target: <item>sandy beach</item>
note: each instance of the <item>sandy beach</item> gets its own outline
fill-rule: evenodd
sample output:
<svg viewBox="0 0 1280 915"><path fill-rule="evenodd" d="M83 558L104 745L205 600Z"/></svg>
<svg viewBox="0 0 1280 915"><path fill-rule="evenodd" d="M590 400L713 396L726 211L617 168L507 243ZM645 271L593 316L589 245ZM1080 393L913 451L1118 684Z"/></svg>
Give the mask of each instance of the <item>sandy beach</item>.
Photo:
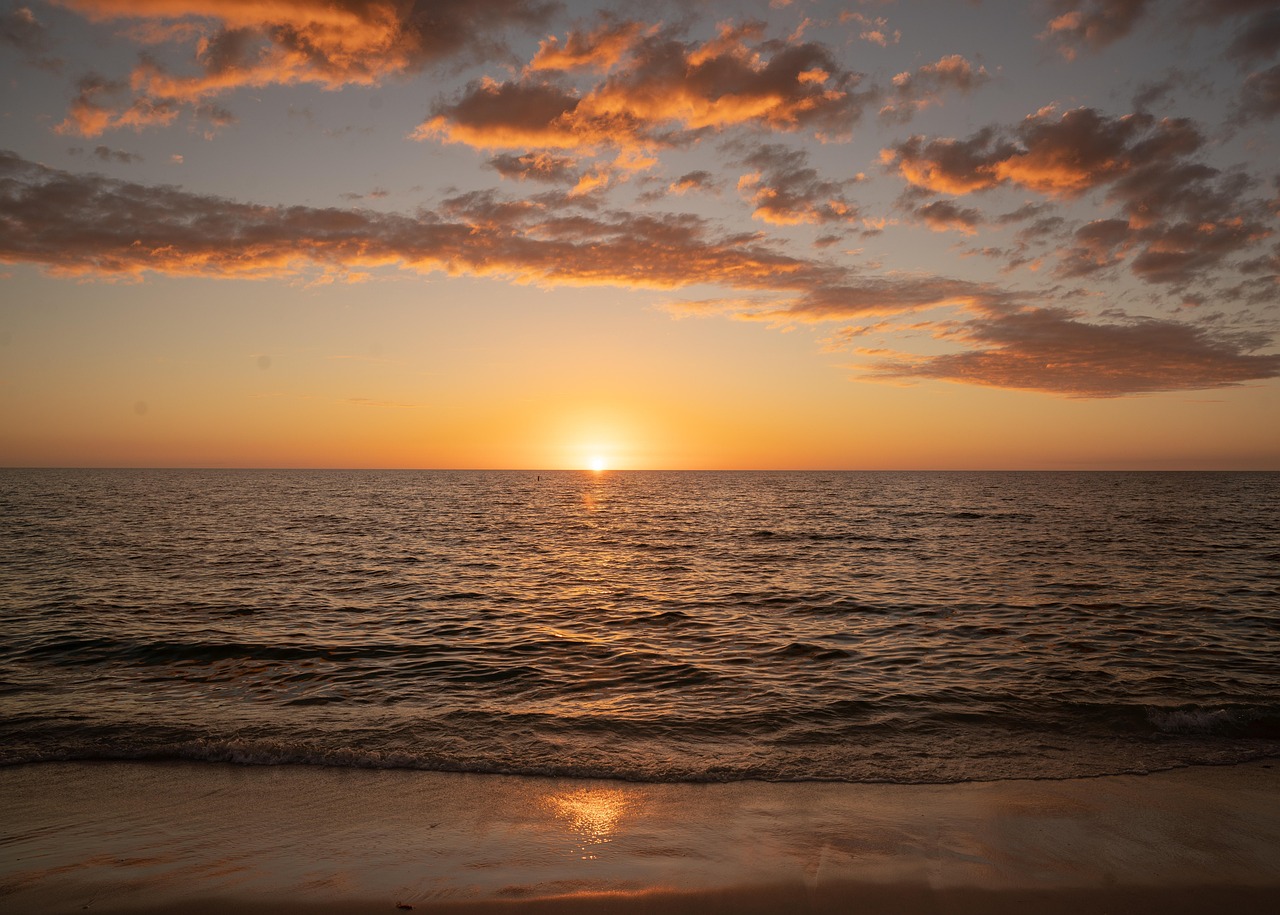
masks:
<svg viewBox="0 0 1280 915"><path fill-rule="evenodd" d="M0 797L6 810L0 878L0 910L18 913L213 913L234 912L387 913L399 911L450 913L841 912L1274 912L1280 906L1280 764L1263 763L1089 779L926 785L811 783L654 784L384 770L165 763L54 763L0 770Z"/></svg>

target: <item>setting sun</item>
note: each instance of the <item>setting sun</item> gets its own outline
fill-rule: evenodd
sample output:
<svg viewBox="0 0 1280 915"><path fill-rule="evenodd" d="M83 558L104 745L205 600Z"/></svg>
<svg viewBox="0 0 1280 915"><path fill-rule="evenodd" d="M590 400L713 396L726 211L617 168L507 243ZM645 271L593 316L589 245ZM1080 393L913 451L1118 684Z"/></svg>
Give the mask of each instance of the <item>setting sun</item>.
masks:
<svg viewBox="0 0 1280 915"><path fill-rule="evenodd" d="M593 455L588 460L588 468L592 471L598 473L607 469L607 464L603 456L599 455Z"/></svg>

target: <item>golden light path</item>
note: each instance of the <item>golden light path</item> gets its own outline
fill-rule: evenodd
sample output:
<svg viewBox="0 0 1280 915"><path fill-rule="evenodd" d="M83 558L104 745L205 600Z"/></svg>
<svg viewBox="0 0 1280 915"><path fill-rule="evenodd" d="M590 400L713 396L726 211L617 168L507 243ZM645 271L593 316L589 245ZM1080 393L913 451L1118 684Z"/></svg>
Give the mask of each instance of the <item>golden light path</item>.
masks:
<svg viewBox="0 0 1280 915"><path fill-rule="evenodd" d="M576 851L582 860L597 860L602 845L610 843L618 830L620 821L631 804L626 794L619 789L590 787L573 790L547 796L543 801L544 806L563 822L574 835L576 840Z"/></svg>

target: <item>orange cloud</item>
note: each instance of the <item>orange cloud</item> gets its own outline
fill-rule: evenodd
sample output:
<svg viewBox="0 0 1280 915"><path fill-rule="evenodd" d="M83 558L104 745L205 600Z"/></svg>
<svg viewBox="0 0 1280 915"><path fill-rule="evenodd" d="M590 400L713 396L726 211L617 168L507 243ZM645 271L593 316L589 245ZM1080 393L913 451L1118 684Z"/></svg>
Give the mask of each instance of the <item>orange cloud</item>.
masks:
<svg viewBox="0 0 1280 915"><path fill-rule="evenodd" d="M1056 250L1058 276L1077 277L1095 274L1127 261L1130 270L1145 282L1181 285L1218 280L1215 271L1274 235L1276 214L1265 200L1252 194L1252 179L1240 172L1223 173L1198 160L1206 143L1191 121L1184 119L1157 119L1143 112L1111 118L1083 107L1057 116L1051 109L1038 112L1010 131L988 126L964 140L913 137L882 152L882 159L913 186L907 198L929 190L959 195L1011 184L1055 198L1073 198L1092 189L1106 188L1106 200L1119 206L1114 218L1097 220L1079 229L1065 246ZM1035 225L1047 231L1022 230L1010 265L1034 263L1029 247L1062 230L1062 220L1039 220ZM954 215L955 205L938 202L915 212L933 228L961 226L937 219Z"/></svg>
<svg viewBox="0 0 1280 915"><path fill-rule="evenodd" d="M792 291L826 283L841 272L832 266L783 255L752 237L718 237L701 220L691 216L585 215L566 197L513 201L479 192L447 200L438 212L414 217L356 209L261 206L188 193L172 187L152 187L91 175L79 176L31 163L10 153L0 153L0 220L11 229L0 238L0 262L40 264L54 272L70 275L140 277L147 273L252 278L296 276L313 267L340 273L390 265L411 271L495 276L522 282L674 289L697 283L721 284L735 288Z"/></svg>
<svg viewBox="0 0 1280 915"><path fill-rule="evenodd" d="M917 187L936 192L961 195L994 187L1001 182L995 172L995 163L1016 152L1016 147L997 138L995 128L987 127L965 141L948 138L930 140L918 135L881 151L881 160L885 165L895 167L901 176Z"/></svg>
<svg viewBox="0 0 1280 915"><path fill-rule="evenodd" d="M615 67L629 52L643 33L652 33L654 28L635 21L618 22L607 19L591 31L572 30L562 44L554 35L539 43L539 49L528 66L528 70L571 70L585 68L607 71Z"/></svg>
<svg viewBox="0 0 1280 915"><path fill-rule="evenodd" d="M522 200L477 191L446 200L436 209L411 216L363 209L265 206L49 168L0 151L0 262L33 264L65 276L142 278L147 275L265 278L361 279L374 267L492 277L542 285L602 285L669 290L708 285L731 291L713 310L777 324L822 323L951 307L974 317L964 322L923 320L914 325L963 348L963 352L873 364L872 377L934 378L1093 397L1227 385L1280 374L1280 356L1252 354L1268 342L1259 335L1236 335L1164 320L1090 324L1058 310L1026 306L1026 296L996 286L934 276L899 274L865 275L830 263L786 255L754 234L724 235L690 214L651 215L603 210L557 192ZM1245 221L1195 225L1196 237L1210 246L1250 227ZM1164 256L1179 257L1178 239L1169 236ZM695 312L709 310L706 301L688 305Z"/></svg>
<svg viewBox="0 0 1280 915"><path fill-rule="evenodd" d="M581 96L553 82L525 78L499 83L489 79L471 85L455 102L440 104L413 134L417 138L433 137L486 149L543 146L547 148L593 150L604 145L626 148L669 145L682 133L747 125L783 131L810 129L823 136L847 133L872 94L856 92L862 76L840 68L825 47L811 43L768 45L770 57L745 42L760 30L756 23L736 28L723 27L717 37L700 45L651 34L633 45L627 65Z"/></svg>
<svg viewBox="0 0 1280 915"><path fill-rule="evenodd" d="M681 176L669 184L667 189L670 194L681 195L696 190L716 189L716 184L711 173L704 170L696 170Z"/></svg>
<svg viewBox="0 0 1280 915"><path fill-rule="evenodd" d="M60 0L65 5L95 20L129 19L138 22L127 33L146 43L193 44L194 73L174 74L147 58L131 74L130 85L137 98L114 109L74 107L64 124L66 131L100 131L121 126L143 126L150 122L127 116L129 111L145 105L171 107L197 103L241 87L309 83L332 89L351 84L373 85L390 76L415 71L432 62L483 47L488 37L509 23L534 24L545 21L553 5L539 0L433 0L429 4L402 0L148 0Z"/></svg>
<svg viewBox="0 0 1280 915"><path fill-rule="evenodd" d="M901 38L901 30L890 30L888 20L884 17L870 17L855 11L842 11L839 16L839 22L844 23L853 23L859 27L859 38L882 47L886 47L891 43L897 44Z"/></svg>
<svg viewBox="0 0 1280 915"><path fill-rule="evenodd" d="M838 135L849 132L867 98L855 92L862 76L843 69L823 46L811 43L785 44L766 58L761 47L748 45L746 39L756 34L750 27L736 29L725 26L716 38L699 46L668 39L650 38L635 50L632 67L611 77L590 94L587 103L592 112L630 116L649 123L674 122L687 129L721 128L748 123L784 131L812 128L817 132ZM828 75L825 80L816 79L818 71Z"/></svg>
<svg viewBox="0 0 1280 915"><path fill-rule="evenodd" d="M1174 159L1197 151L1203 140L1188 120L1158 119L1144 113L1109 118L1090 108L1076 108L1058 116L1049 108L1027 118L1006 138L993 127L984 128L966 140L913 137L884 151L881 158L915 186L942 193L964 194L1010 183L1051 196L1072 198L1092 188L1114 181L1152 162Z"/></svg>
<svg viewBox="0 0 1280 915"><path fill-rule="evenodd" d="M140 129L151 126L168 126L179 116L182 108L172 100L141 97L122 103L116 101L127 88L121 83L109 81L94 74L88 74L77 82L77 94L70 105L66 118L53 128L58 134L96 137L108 130L122 128Z"/></svg>

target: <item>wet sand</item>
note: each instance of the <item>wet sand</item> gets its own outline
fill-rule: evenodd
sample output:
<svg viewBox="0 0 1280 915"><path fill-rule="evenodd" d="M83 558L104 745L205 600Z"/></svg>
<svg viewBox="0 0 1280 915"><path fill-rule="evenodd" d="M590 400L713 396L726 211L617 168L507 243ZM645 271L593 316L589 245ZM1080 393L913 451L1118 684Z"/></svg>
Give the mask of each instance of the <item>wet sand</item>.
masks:
<svg viewBox="0 0 1280 915"><path fill-rule="evenodd" d="M1280 761L1236 766L1062 781L1014 781L933 786L816 783L790 784L665 785L396 771L169 763L55 763L0 769L0 911L20 913L395 913L398 904L429 913L841 913L1280 912Z"/></svg>

